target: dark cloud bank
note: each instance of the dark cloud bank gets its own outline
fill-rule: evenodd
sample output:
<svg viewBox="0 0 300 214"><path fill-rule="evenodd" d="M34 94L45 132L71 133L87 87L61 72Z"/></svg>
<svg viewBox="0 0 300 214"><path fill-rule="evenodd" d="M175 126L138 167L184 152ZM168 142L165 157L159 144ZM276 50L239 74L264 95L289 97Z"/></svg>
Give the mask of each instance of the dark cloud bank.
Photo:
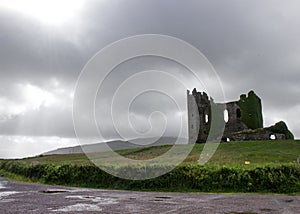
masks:
<svg viewBox="0 0 300 214"><path fill-rule="evenodd" d="M0 85L0 134L6 136L20 135L31 136L55 136L71 138L75 136L72 121L72 100L75 84L80 72L86 63L97 51L114 41L137 34L162 34L177 37L197 47L208 59L216 69L224 88L226 100L236 100L241 93L246 93L253 89L263 100L264 119L265 125L270 125L280 120L285 120L296 137L300 137L300 124L299 120L300 108L300 62L299 58L300 54L300 14L297 10L300 5L299 1L239 1L235 0L225 1L177 1L143 0L121 1L88 1L73 19L62 26L47 26L32 18L0 7ZM135 109L136 115L143 115L143 108L147 113L147 107L140 102ZM107 130L107 137L117 137L113 131ZM114 76L116 84L122 74ZM153 99L153 104L157 101L153 95L146 100ZM161 61L161 65L169 65ZM103 118L102 123L106 124Z"/></svg>

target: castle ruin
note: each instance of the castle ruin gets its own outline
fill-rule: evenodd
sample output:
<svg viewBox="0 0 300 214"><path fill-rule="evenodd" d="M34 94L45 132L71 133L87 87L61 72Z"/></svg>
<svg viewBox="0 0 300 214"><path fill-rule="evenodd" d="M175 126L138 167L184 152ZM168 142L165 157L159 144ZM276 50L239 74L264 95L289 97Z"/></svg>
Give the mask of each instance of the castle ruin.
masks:
<svg viewBox="0 0 300 214"><path fill-rule="evenodd" d="M195 89L191 92L187 91L188 121L189 143L206 143L212 124L212 107L219 106L218 111L222 111L220 115L218 112L218 117L223 117L223 126L221 139L223 142L232 141L266 140L276 140L294 139L293 134L288 129L285 123L281 121L272 126L264 128L263 125L263 120L261 99L251 90L248 95L242 94L239 99L240 100L226 103L215 103L213 99L204 92L199 92Z"/></svg>

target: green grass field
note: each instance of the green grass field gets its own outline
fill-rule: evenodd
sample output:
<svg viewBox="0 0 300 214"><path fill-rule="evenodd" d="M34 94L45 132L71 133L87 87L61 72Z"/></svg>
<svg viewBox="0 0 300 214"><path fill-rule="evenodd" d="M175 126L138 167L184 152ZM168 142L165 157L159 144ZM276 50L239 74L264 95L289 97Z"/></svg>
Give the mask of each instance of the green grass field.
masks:
<svg viewBox="0 0 300 214"><path fill-rule="evenodd" d="M250 165L258 166L257 165L289 163L296 163L298 158L300 157L300 141L287 140L289 141L260 141L238 142L221 143L215 153L207 164L220 165L235 165L244 166L246 161L250 161ZM41 163L68 164L75 164L82 165L91 164L91 163L87 156L83 154L71 154L67 155L52 155L28 158L19 160L21 162L30 163L33 161L38 161ZM151 147L118 151L118 153L125 157L142 160L143 159L152 159L164 153L169 150L171 146L158 146L156 147ZM196 144L190 154L184 162L185 163L197 163L199 156L203 149L204 145L202 144Z"/></svg>
<svg viewBox="0 0 300 214"><path fill-rule="evenodd" d="M298 162L300 155L300 141L287 140L289 141L240 142L221 143L218 148L210 160L204 165L197 164L201 153L203 153L204 145L194 145L193 149L185 161L166 174L146 180L128 180L116 177L95 166L84 154L56 155L41 156L15 160L0 160L0 176L5 176L11 179L28 182L35 182L83 187L135 190L156 191L199 192L254 192L300 194L300 166ZM96 153L88 155L95 158L99 156L106 158L105 167L113 168L119 172L125 172L131 176L142 175L146 172L158 173L156 171L162 170L178 156L172 155L158 164L148 165L142 164L131 166L117 162L111 157L111 153L107 152L102 154ZM157 147L150 147L117 151L123 156L133 159L138 159L142 160L155 158L169 150L172 146L161 146ZM40 164L32 164L33 161L38 161ZM245 164L246 161L251 164Z"/></svg>

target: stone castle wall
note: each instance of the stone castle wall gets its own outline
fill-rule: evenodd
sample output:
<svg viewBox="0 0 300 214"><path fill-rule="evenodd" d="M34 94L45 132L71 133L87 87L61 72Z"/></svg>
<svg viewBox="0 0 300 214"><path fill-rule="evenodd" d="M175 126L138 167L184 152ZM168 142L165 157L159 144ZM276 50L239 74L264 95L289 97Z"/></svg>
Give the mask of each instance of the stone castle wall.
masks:
<svg viewBox="0 0 300 214"><path fill-rule="evenodd" d="M189 143L196 143L197 139L198 139L198 135L200 128L200 120L199 115L198 108L195 97L188 92L190 91L187 91L187 97L188 115L188 127L189 139Z"/></svg>
<svg viewBox="0 0 300 214"><path fill-rule="evenodd" d="M208 95L204 92L197 92L195 88L191 93L187 91L188 121L189 143L206 143L211 125L211 113L212 105L224 106L224 109L220 109L224 112L224 126L225 128L222 137L222 141L261 140L269 140L273 134L275 139L290 139L293 134L288 134L289 136L283 133L289 133L287 126L281 133L272 131L267 128L263 128L261 99L252 91L248 92L248 96L244 95L240 95L240 100L223 104L221 103L214 103L213 99L208 97ZM225 114L227 114L227 122Z"/></svg>

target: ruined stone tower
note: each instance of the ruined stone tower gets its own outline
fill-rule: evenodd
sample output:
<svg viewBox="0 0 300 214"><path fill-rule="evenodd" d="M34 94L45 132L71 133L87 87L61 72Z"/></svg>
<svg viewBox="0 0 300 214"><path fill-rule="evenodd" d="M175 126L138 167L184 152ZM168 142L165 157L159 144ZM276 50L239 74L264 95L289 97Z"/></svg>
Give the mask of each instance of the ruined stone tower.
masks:
<svg viewBox="0 0 300 214"><path fill-rule="evenodd" d="M210 99L206 93L197 92L195 88L192 92L192 95L188 90L187 93L188 107L189 135L190 143L203 143L206 141L210 126L210 115L211 109Z"/></svg>
<svg viewBox="0 0 300 214"><path fill-rule="evenodd" d="M217 112L218 117L223 117L223 121L220 122L224 124L224 132L220 134L223 141L259 140L269 140L273 134L275 139L293 139L293 134L288 129L285 123L281 121L274 126L263 128L263 121L261 100L252 90L247 95L243 94L240 96L240 100L226 103L214 103L213 99L204 92L199 92L195 89L191 92L187 91L188 121L189 143L205 143L208 137L209 132L211 128L212 107L220 106ZM224 113L219 114L218 111L224 111Z"/></svg>

